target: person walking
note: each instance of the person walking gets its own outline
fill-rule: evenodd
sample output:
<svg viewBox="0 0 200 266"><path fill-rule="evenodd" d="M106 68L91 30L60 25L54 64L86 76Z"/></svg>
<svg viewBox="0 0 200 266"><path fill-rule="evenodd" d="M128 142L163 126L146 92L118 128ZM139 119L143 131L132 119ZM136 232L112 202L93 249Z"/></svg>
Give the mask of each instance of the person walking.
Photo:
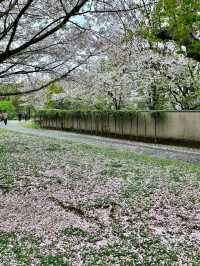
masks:
<svg viewBox="0 0 200 266"><path fill-rule="evenodd" d="M28 119L28 115L27 112L24 112L24 117L25 123Z"/></svg>
<svg viewBox="0 0 200 266"><path fill-rule="evenodd" d="M8 117L8 115L6 111L3 111L2 114L2 119L3 117L2 121L3 120L5 125L7 125Z"/></svg>
<svg viewBox="0 0 200 266"><path fill-rule="evenodd" d="M25 120L25 112L22 112L21 115L21 119L24 120Z"/></svg>
<svg viewBox="0 0 200 266"><path fill-rule="evenodd" d="M22 113L20 111L18 114L18 117L19 123L22 119Z"/></svg>

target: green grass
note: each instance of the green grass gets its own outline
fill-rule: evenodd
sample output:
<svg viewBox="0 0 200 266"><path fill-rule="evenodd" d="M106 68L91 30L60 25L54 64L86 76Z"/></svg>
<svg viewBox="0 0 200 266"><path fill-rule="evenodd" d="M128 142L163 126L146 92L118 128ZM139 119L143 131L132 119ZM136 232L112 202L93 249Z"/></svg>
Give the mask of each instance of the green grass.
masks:
<svg viewBox="0 0 200 266"><path fill-rule="evenodd" d="M65 234L63 235L70 236L84 237L88 236L88 233L83 230L79 228L69 227L71 228L68 228L64 229L63 233Z"/></svg>
<svg viewBox="0 0 200 266"><path fill-rule="evenodd" d="M57 256L49 255L47 256L43 258L42 257L41 264L39 265L44 266L70 266L70 265L63 256Z"/></svg>
<svg viewBox="0 0 200 266"><path fill-rule="evenodd" d="M15 233L8 233L0 232L0 262L4 262L4 259L3 261L1 260L5 258L5 263L7 260L7 263L9 263L9 256L14 260L20 265L30 265L32 258L32 257L36 256L37 257L39 253L39 249L37 247L38 241L31 236L28 236L19 238L17 234ZM11 264L6 264L6 265L10 265Z"/></svg>
<svg viewBox="0 0 200 266"><path fill-rule="evenodd" d="M0 185L3 185L9 187L13 185L15 180L16 179L12 176L8 175L3 175L5 176L0 177Z"/></svg>
<svg viewBox="0 0 200 266"><path fill-rule="evenodd" d="M33 257L37 258L38 260L38 264L36 265L45 266L68 266L70 265L63 256L57 255L55 256L50 254L48 255L42 255L38 247L39 243L40 245L40 240L31 235L29 236L20 237L15 233L8 233L0 232L0 260L0 265L7 265L12 266L9 261L9 258L17 262L18 263L17 265L23 266L27 266L31 264ZM1 264L1 263L5 263L7 264Z"/></svg>

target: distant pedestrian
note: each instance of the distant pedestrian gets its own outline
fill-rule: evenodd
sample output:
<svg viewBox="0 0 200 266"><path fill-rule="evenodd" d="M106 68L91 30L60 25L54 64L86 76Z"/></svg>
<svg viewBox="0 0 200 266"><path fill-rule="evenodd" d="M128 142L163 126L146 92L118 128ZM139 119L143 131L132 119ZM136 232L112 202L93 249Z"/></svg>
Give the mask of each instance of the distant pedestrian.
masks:
<svg viewBox="0 0 200 266"><path fill-rule="evenodd" d="M24 120L27 121L28 120L28 116L27 112L24 112Z"/></svg>
<svg viewBox="0 0 200 266"><path fill-rule="evenodd" d="M2 114L3 120L5 125L7 125L8 117L8 115L6 111L3 111Z"/></svg>
<svg viewBox="0 0 200 266"><path fill-rule="evenodd" d="M25 120L25 112L22 112L21 115L21 119L24 120Z"/></svg>
<svg viewBox="0 0 200 266"><path fill-rule="evenodd" d="M18 114L18 120L21 121L22 119L22 113L20 111Z"/></svg>

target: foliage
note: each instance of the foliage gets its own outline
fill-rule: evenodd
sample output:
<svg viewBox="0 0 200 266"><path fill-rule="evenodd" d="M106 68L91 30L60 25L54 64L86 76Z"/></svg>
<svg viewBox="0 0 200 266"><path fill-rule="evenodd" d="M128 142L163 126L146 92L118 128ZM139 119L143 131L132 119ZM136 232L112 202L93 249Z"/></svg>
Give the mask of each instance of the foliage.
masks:
<svg viewBox="0 0 200 266"><path fill-rule="evenodd" d="M9 98L9 99L15 107L17 109L15 110L20 110L21 107L20 106L23 102L20 96L13 96Z"/></svg>
<svg viewBox="0 0 200 266"><path fill-rule="evenodd" d="M94 109L105 111L108 110L112 110L113 105L112 103L108 101L107 97L101 96L97 96L95 100L94 107Z"/></svg>
<svg viewBox="0 0 200 266"><path fill-rule="evenodd" d="M91 117L106 118L109 116L111 116L117 118L125 118L129 117L134 116L137 114L137 111L133 110L128 110L124 109L120 110L77 110L68 110L50 109L42 109L37 111L36 116L41 118L44 117L52 118L56 118L73 117L82 118L90 116Z"/></svg>
<svg viewBox="0 0 200 266"><path fill-rule="evenodd" d="M53 85L48 86L47 91L48 94L50 95L62 93L64 92L64 89L62 87L55 84L51 84Z"/></svg>
<svg viewBox="0 0 200 266"><path fill-rule="evenodd" d="M0 102L0 110L4 110L5 111L8 113L8 118L12 119L16 117L16 111L15 107L11 101L9 100L3 100L1 101Z"/></svg>
<svg viewBox="0 0 200 266"><path fill-rule="evenodd" d="M200 40L199 36L200 20L200 0L183 0L179 1L175 0L159 0L154 3L148 5L142 0L144 9L141 13L141 19L138 29L127 27L126 32L126 36L123 40L124 42L128 42L136 36L140 36L148 41L149 48L158 50L164 52L167 46L166 44L170 41L175 41L177 50L176 48L177 53L183 54L190 58L200 61ZM164 46L160 44L162 42Z"/></svg>
<svg viewBox="0 0 200 266"><path fill-rule="evenodd" d="M199 30L200 26L200 15L198 11L200 10L200 1L198 0L193 1L189 0L183 0L179 1L173 0L159 0L156 5L156 7L152 15L152 34L162 40L176 40L177 44L186 46L188 56L200 61L200 40L195 37Z"/></svg>
<svg viewBox="0 0 200 266"><path fill-rule="evenodd" d="M48 118L52 119L63 118L68 118L72 117L81 118L86 118L91 117L99 119L108 119L108 117L112 117L118 119L125 119L138 116L142 116L144 113L143 111L139 111L132 108L126 108L128 109L114 110L67 110L47 109L39 110L36 114L37 119ZM160 121L165 119L165 111L151 110L153 111L149 111L151 117L156 119Z"/></svg>
<svg viewBox="0 0 200 266"><path fill-rule="evenodd" d="M40 127L38 123L32 121L30 122L26 122L21 124L22 126L26 128L39 129Z"/></svg>
<svg viewBox="0 0 200 266"><path fill-rule="evenodd" d="M87 105L88 106L87 102L83 102L82 100L76 99L78 100L68 99L64 99L60 100L49 100L47 105L45 106L48 108L55 109L72 110L83 109L81 108L87 109Z"/></svg>
<svg viewBox="0 0 200 266"><path fill-rule="evenodd" d="M47 100L46 104L49 108L50 107L57 101L53 99L53 96L59 95L59 94L64 92L64 89L62 87L55 84L51 84L53 85L48 86L46 96L46 102Z"/></svg>

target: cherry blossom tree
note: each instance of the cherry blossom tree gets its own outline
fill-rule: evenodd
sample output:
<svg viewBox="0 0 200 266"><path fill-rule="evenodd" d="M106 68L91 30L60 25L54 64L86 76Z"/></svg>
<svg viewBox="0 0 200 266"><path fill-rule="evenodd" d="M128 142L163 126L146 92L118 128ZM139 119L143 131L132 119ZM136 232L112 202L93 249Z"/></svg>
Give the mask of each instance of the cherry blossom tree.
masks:
<svg viewBox="0 0 200 266"><path fill-rule="evenodd" d="M199 64L188 60L184 54L177 55L177 41L174 37L166 40L159 38L158 26L171 29L172 22L169 13L164 12L164 5L168 6L170 1L166 0L160 1L141 0L137 1L129 0L73 0L69 1L61 0L57 1L37 0L0 0L0 96L19 95L33 92L37 94L50 85L63 80L66 87L66 95L72 94L89 99L94 102L98 98L102 97L117 109L132 99L140 97L146 102L147 108L157 108L161 105L155 104L158 94L161 96L158 101L163 101L162 109L166 107L167 96L175 108L177 100L195 98L198 90L198 74ZM191 23L192 36L198 39L198 22ZM163 22L167 18L168 24L159 23L159 15ZM189 78L189 83L185 83L184 72ZM180 2L181 11L180 18L183 18L183 6ZM178 12L179 2L175 6L175 12ZM199 18L196 10L192 17ZM186 90L188 97L181 97ZM183 47L183 43L179 41L179 46ZM188 65L192 66L189 71Z"/></svg>
<svg viewBox="0 0 200 266"><path fill-rule="evenodd" d="M119 17L126 12L131 12L141 7L139 4L128 1L120 1L78 0L67 1L63 0L58 1L54 0L49 1L45 0L0 0L0 74L1 84L17 83L32 86L27 90L9 91L0 89L0 95L11 95L22 94L39 91L56 81L60 80L68 75L87 62L89 58L100 52L101 45L100 36L108 40L109 34L108 25L112 24L112 17L115 16Z"/></svg>

